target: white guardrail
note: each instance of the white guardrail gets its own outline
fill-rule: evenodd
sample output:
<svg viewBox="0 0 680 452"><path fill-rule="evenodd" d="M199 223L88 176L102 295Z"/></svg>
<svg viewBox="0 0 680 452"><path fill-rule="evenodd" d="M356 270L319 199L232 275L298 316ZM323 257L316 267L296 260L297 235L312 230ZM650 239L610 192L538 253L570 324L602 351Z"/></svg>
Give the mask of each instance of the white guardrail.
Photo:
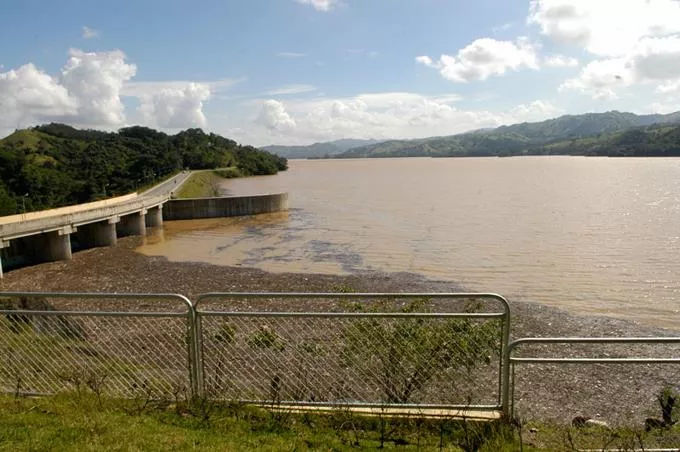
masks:
<svg viewBox="0 0 680 452"><path fill-rule="evenodd" d="M95 202L30 213L9 216L0 218L0 239L7 240L35 234L57 230L69 226L74 227L140 211L160 205L170 199L170 193L151 197L141 197L136 193L129 195Z"/></svg>

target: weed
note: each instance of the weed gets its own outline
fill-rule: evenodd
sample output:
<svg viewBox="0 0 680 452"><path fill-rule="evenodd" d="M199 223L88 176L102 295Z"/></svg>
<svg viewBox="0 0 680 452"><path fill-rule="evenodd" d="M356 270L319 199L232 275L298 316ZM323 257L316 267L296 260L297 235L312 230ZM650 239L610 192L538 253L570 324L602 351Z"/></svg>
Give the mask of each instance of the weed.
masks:
<svg viewBox="0 0 680 452"><path fill-rule="evenodd" d="M285 350L285 344L278 334L270 329L268 326L264 325L259 328L257 332L250 336L248 343L252 348L272 349L277 351L281 351Z"/></svg>

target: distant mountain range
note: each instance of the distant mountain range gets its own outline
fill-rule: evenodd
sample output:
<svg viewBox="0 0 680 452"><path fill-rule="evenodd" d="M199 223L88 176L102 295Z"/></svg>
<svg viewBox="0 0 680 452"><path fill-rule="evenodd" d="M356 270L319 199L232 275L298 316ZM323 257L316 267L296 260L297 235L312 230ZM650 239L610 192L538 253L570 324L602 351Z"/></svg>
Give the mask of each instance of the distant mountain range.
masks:
<svg viewBox="0 0 680 452"><path fill-rule="evenodd" d="M603 113L591 113L580 115L567 115L555 119L532 123L524 123L450 136L411 140L391 140L376 144L353 148L337 156L341 158L430 156L435 157L460 156L488 156L554 154L599 155L617 154L622 149L612 148L623 133L632 129L657 129L649 137L652 141L660 138L659 134L664 126L680 124L680 112L663 115L639 115L615 111Z"/></svg>
<svg viewBox="0 0 680 452"><path fill-rule="evenodd" d="M382 140L358 139L341 139L333 141L318 143L302 146L284 146L274 145L262 147L262 149L286 158L294 159L299 158L329 158L337 155L357 147L378 144Z"/></svg>
<svg viewBox="0 0 680 452"><path fill-rule="evenodd" d="M407 140L339 140L307 146L271 146L263 148L286 158L317 158L326 157L339 158L483 156L538 155L560 154L573 155L675 155L676 149L680 149L680 140L675 140L675 125L680 125L680 112L663 115L640 115L624 112L613 111L604 113L591 113L579 115L567 115L554 119L532 123L524 123L490 129L485 129L449 136Z"/></svg>

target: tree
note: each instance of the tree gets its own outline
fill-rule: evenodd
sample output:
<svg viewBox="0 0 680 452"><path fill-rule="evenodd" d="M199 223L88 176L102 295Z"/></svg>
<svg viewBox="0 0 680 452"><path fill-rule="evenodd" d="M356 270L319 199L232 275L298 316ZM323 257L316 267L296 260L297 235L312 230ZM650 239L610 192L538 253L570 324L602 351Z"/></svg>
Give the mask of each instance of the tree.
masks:
<svg viewBox="0 0 680 452"><path fill-rule="evenodd" d="M477 322L471 319L439 320L416 318L397 319L367 318L353 323L344 330L343 365L355 367L367 374L382 391L385 403L408 403L434 379L445 374L451 377L457 372L470 370L483 363L490 363L491 355L499 350L499 326L497 322ZM420 299L412 302L400 310L405 313L426 312L427 299ZM390 303L377 306L374 312L389 312Z"/></svg>
<svg viewBox="0 0 680 452"><path fill-rule="evenodd" d="M52 123L30 129L20 130L0 141L0 181L3 190L1 210L3 215L16 213L19 207L15 201L28 193L26 203L28 209L43 209L81 203L132 192L142 185L152 184L179 170L186 168L194 169L239 168L229 174L242 176L272 174L287 167L286 160L252 147L242 147L232 140L213 134L207 134L200 129L190 129L173 136L146 127L136 126L124 128L117 133L89 130L79 130L63 124Z"/></svg>

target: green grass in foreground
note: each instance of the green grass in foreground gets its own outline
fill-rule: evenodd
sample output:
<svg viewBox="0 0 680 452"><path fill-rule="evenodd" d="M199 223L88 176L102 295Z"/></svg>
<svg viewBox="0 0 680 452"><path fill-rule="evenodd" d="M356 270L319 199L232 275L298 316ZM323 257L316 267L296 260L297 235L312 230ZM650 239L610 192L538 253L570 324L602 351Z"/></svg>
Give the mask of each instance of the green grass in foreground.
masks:
<svg viewBox="0 0 680 452"><path fill-rule="evenodd" d="M518 450L512 443L512 432L498 424L463 424L451 421L395 420L354 417L343 411L330 415L298 415L274 413L251 407L217 404L186 406L182 404L146 405L141 401L126 401L104 400L100 404L94 395L83 394L65 394L44 398L15 398L11 396L0 396L0 450L14 451L27 450L82 450L221 450L225 451L238 450L278 451L283 450L356 450L381 448L404 450L460 450L505 451ZM464 447L468 442L472 448Z"/></svg>
<svg viewBox="0 0 680 452"><path fill-rule="evenodd" d="M520 430L503 423L480 423L446 419L439 420L370 418L356 416L345 410L326 415L307 415L269 412L263 409L233 404L208 402L180 403L100 399L88 391L41 398L26 398L0 395L0 451L43 451L152 450L175 451L185 450L226 451L331 450L371 450L383 448L393 450L510 451L637 450L653 447L677 447L680 436L678 427L650 431L619 428L613 429L596 427L576 428L566 425L544 423L527 425Z"/></svg>

